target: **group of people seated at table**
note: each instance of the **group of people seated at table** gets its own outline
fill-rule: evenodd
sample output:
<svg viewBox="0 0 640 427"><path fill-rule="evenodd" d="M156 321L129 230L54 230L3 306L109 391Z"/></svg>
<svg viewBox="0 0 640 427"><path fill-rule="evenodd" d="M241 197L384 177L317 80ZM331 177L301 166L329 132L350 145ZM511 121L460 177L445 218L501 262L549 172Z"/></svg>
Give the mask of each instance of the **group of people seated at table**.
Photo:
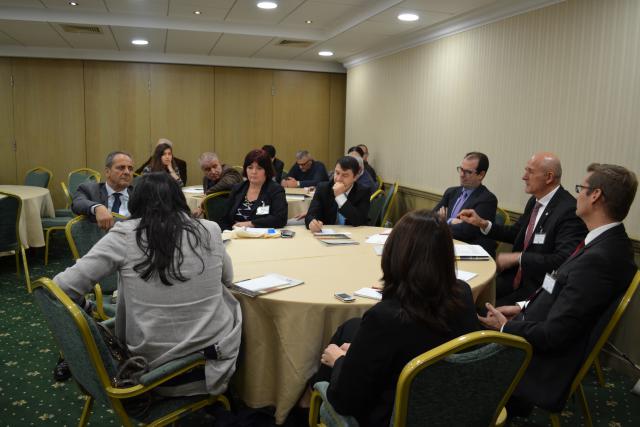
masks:
<svg viewBox="0 0 640 427"><path fill-rule="evenodd" d="M534 405L553 411L562 410L574 375L587 354L589 338L601 315L623 294L636 271L631 242L622 223L634 200L638 185L636 175L622 166L595 163L588 166L584 179L575 188L577 199L561 186L562 169L559 158L550 152L535 153L524 167L525 192L531 195L519 220L509 225L495 223L497 199L482 183L489 169L489 159L481 152L466 153L457 169L461 185L447 189L435 209L407 212L394 227L382 251L382 301L367 311L362 318L349 321L338 330L320 357L320 367L314 379L329 379L328 399L339 413L355 416L362 425L387 426L391 417L396 381L403 366L414 357L457 336L484 327L522 336L534 346L533 360L508 404L509 415L527 415ZM305 151L296 153L296 164L279 184L274 166L275 150L254 149L245 156L241 175L224 182L230 192L227 215L220 224L193 217L180 190L181 175L166 157L166 144L159 144L156 150L164 169L143 174L134 190L130 187L134 161L124 152L110 153L105 162L105 183L83 183L74 197L72 211L94 218L100 227L112 229L87 255L53 280L80 304L86 305L83 296L104 276L117 271L120 277L115 333L134 353L148 358L152 367L196 351L213 348L214 358L209 359L202 376L167 393L222 392L234 370L239 347L241 314L238 304L227 288L233 277L230 261L221 240L221 230L235 226L283 227L288 220L284 187L316 186L316 190L304 222L311 231L320 231L325 224L366 225L370 191L357 180L364 170L354 155L338 158L329 181L324 166ZM497 305L487 304L477 316L469 286L456 279L453 239L480 244L494 255L496 240L513 244L511 251L497 253ZM213 153L204 153L200 159L206 191L232 175ZM111 212L128 216L130 220L113 224Z"/></svg>

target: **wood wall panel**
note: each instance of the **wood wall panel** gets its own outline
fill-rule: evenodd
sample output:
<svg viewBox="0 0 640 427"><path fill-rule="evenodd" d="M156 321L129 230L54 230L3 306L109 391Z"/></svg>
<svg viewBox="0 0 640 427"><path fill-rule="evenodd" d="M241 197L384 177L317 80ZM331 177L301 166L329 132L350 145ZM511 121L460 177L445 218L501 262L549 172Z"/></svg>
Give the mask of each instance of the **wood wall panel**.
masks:
<svg viewBox="0 0 640 427"><path fill-rule="evenodd" d="M275 94L274 98L273 143L283 155L279 156L285 163L285 168L289 169L294 162L296 150L307 149L314 158L321 161L327 165L334 160L329 161L329 121L330 99L330 78L328 74L305 72L283 71L274 71L274 84Z"/></svg>
<svg viewBox="0 0 640 427"><path fill-rule="evenodd" d="M14 82L14 126L17 145L16 155L18 176L23 176L27 170L36 166L45 166L53 171L53 180L49 185L56 207L65 206L60 181L66 181L68 172L73 169L86 166L83 66L82 61L21 59L13 59Z"/></svg>
<svg viewBox="0 0 640 427"><path fill-rule="evenodd" d="M21 181L16 175L16 165L14 145L13 116L13 99L11 83L11 63L9 59L0 59L0 157L2 160L2 167L0 167L0 184L15 184Z"/></svg>
<svg viewBox="0 0 640 427"><path fill-rule="evenodd" d="M88 62L84 63L84 83L86 126L87 166L102 172L104 168L104 161L108 153L115 150L121 150L131 154L136 165L142 164L148 157L151 150L149 102L149 64L116 62Z"/></svg>
<svg viewBox="0 0 640 427"><path fill-rule="evenodd" d="M156 140L163 137L170 139L174 144L174 155L188 162L188 185L193 185L201 183L201 174L197 160L200 154L205 151L213 151L214 145L214 67L175 65L151 64L151 84L150 108L151 116L151 139L154 145Z"/></svg>
<svg viewBox="0 0 640 427"><path fill-rule="evenodd" d="M330 102L329 133L329 143L328 145L329 155L327 167L332 168L335 161L340 157L344 155L346 150L345 143L345 120L346 98L346 76L342 74L331 74L330 79L331 83Z"/></svg>
<svg viewBox="0 0 640 427"><path fill-rule="evenodd" d="M266 144L272 144L273 122L273 106L272 93L273 71L269 70L216 67L215 72L215 149L222 161L230 165L241 165L246 154L252 149L261 147ZM277 157L281 156L281 148L275 144L278 152Z"/></svg>

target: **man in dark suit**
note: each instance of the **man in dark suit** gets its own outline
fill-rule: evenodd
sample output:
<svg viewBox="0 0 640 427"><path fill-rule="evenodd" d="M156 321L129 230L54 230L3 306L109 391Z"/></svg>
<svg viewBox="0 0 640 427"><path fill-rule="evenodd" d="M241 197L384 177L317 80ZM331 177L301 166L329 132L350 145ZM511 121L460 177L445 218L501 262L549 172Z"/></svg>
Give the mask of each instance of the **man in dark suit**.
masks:
<svg viewBox="0 0 640 427"><path fill-rule="evenodd" d="M585 224L575 214L576 199L560 185L562 171L560 161L553 153L536 153L528 162L522 178L525 182L525 192L532 195L527 204L523 214L516 223L508 226L495 224L481 217L472 209L461 210L459 216L462 220L480 228L482 232L490 238L511 243L513 247L512 252L497 254L496 262L499 273L496 279L496 300L499 305L509 305L525 299L535 291L544 278L545 273L553 271L565 261L586 234Z"/></svg>
<svg viewBox="0 0 640 427"><path fill-rule="evenodd" d="M125 216L129 216L128 203L132 190L131 184L133 176L133 160L129 154L120 151L116 151L108 154L105 163L105 172L106 182L86 182L80 185L73 197L71 209L76 215L85 215L97 222L99 227L106 230L113 226L114 220L111 214L115 213Z"/></svg>
<svg viewBox="0 0 640 427"><path fill-rule="evenodd" d="M479 318L486 327L521 336L533 345L533 357L508 406L508 412L517 415L526 415L534 405L555 412L562 410L566 401L571 382L591 349L590 337L602 332L596 326L600 320L606 322L611 315L607 309L618 304L621 296L627 289L637 269L635 264L631 242L622 223L628 212L635 196L638 184L635 174L622 167L614 165L593 164L588 167L588 173L581 185L575 185L578 196L576 213L585 222L589 232L583 241L575 249L573 254L554 272L549 272L534 295L528 300L517 305L494 308L487 303L488 316ZM600 319L606 312L608 319Z"/></svg>
<svg viewBox="0 0 640 427"><path fill-rule="evenodd" d="M314 160L308 151L303 150L296 153L296 162L290 169L287 178L282 180L281 183L283 187L301 188L306 187L316 187L320 182L324 182L329 180L325 166L322 162Z"/></svg>
<svg viewBox="0 0 640 427"><path fill-rule="evenodd" d="M318 185L305 219L306 226L313 232L319 232L325 224L343 224L357 226L367 224L370 198L368 190L359 186L355 178L361 168L356 159L350 156L344 156L337 161L334 172L333 181L323 182Z"/></svg>
<svg viewBox="0 0 640 427"><path fill-rule="evenodd" d="M481 245L491 256L495 257L496 244L494 240L487 237L476 227L463 221L457 217L462 209L472 209L482 218L494 222L497 205L497 198L482 183L489 166L489 159L485 154L478 152L471 152L466 154L457 170L459 175L460 186L448 188L434 210L444 220L449 224L453 238L472 244Z"/></svg>
<svg viewBox="0 0 640 427"><path fill-rule="evenodd" d="M276 148L272 145L264 145L262 148L269 156L273 165L275 173L273 180L278 183L281 183L284 167L284 163L280 159L276 158Z"/></svg>
<svg viewBox="0 0 640 427"><path fill-rule="evenodd" d="M187 162L174 156L173 157L174 167L177 167L181 179L185 186L187 184ZM139 168L135 170L135 174L142 174L144 168L150 164L152 159L151 155ZM161 144L168 144L173 149L173 144L171 140L164 138L160 138L156 144L156 147Z"/></svg>

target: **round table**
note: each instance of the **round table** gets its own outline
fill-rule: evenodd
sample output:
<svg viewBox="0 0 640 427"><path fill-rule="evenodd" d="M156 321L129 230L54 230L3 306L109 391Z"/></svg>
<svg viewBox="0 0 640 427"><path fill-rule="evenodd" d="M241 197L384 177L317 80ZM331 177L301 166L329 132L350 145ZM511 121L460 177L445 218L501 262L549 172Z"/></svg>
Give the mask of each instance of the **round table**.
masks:
<svg viewBox="0 0 640 427"><path fill-rule="evenodd" d="M294 239L233 239L226 248L233 261L234 281L275 273L302 280L305 284L253 298L235 292L242 307L243 317L243 348L234 381L242 398L249 407L276 406L276 423L282 424L290 410L294 407L305 388L307 381L318 368L320 354L339 325L350 318L359 317L377 301L359 297L352 303L342 303L333 297L336 292L352 293L358 289L376 284L381 277L380 256L375 254L374 245L365 243L366 238L385 229L374 227L336 226L328 228L352 233L351 237L361 244L344 246L328 246L314 238L312 234L302 226L286 227L296 232ZM496 270L494 261L458 261L461 270L477 273L469 282L475 299L493 279Z"/></svg>
<svg viewBox="0 0 640 427"><path fill-rule="evenodd" d="M299 200L299 196L291 196L287 195L288 211L288 218L292 218L307 211L309 207L311 199L310 197L305 197L304 200ZM191 186L182 188L188 205L191 210L192 211L196 210L200 205L205 196L202 189L202 186Z"/></svg>
<svg viewBox="0 0 640 427"><path fill-rule="evenodd" d="M14 194L20 197L22 201L22 210L19 221L19 229L21 242L25 249L31 247L41 247L45 246L44 234L42 228L41 217L55 217L55 211L49 190L46 188L30 186L16 185L0 185L0 191Z"/></svg>

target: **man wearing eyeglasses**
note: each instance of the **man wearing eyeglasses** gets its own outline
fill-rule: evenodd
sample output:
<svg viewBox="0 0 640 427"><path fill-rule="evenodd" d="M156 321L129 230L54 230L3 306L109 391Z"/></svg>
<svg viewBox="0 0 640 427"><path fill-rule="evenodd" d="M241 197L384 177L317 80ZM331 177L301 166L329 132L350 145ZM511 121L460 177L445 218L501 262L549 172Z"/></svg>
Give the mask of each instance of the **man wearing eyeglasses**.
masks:
<svg viewBox="0 0 640 427"><path fill-rule="evenodd" d="M525 182L525 192L532 195L527 204L523 214L515 224L507 225L496 224L479 216L473 209L462 210L459 215L460 219L479 228L487 237L513 244L512 252L499 253L495 259L499 273L496 279L496 302L500 305L509 305L525 299L535 291L544 278L545 273L555 270L566 260L586 234L586 226L576 215L576 199L560 185L562 170L559 158L552 153L542 152L534 155L528 161L522 178Z"/></svg>
<svg viewBox="0 0 640 427"><path fill-rule="evenodd" d="M521 336L533 345L533 359L506 407L510 415L528 415L534 405L553 412L560 412L564 407L572 381L594 346L595 338L600 336L613 311L637 271L631 242L622 223L629 211L635 196L638 184L635 174L620 165L592 164L587 169L587 175L581 184L575 186L578 194L576 213L585 223L589 231L584 240L577 245L570 256L556 271L548 272L536 291L528 300L515 305L494 308L487 303L488 315L479 319L488 328Z"/></svg>
<svg viewBox="0 0 640 427"><path fill-rule="evenodd" d="M478 228L459 219L458 214L464 209L473 209L481 218L494 222L498 199L482 183L488 170L489 160L485 154L478 152L470 152L465 155L460 166L457 167L461 186L449 187L438 204L434 209L439 215L444 220L449 224L452 235L455 239L468 243L481 245L490 255L495 256L496 242L484 235Z"/></svg>
<svg viewBox="0 0 640 427"><path fill-rule="evenodd" d="M294 188L299 187L314 187L320 182L328 181L329 179L325 166L322 162L314 160L308 151L304 150L296 152L296 163L290 168L287 179L283 179L281 183L283 187L290 187Z"/></svg>

